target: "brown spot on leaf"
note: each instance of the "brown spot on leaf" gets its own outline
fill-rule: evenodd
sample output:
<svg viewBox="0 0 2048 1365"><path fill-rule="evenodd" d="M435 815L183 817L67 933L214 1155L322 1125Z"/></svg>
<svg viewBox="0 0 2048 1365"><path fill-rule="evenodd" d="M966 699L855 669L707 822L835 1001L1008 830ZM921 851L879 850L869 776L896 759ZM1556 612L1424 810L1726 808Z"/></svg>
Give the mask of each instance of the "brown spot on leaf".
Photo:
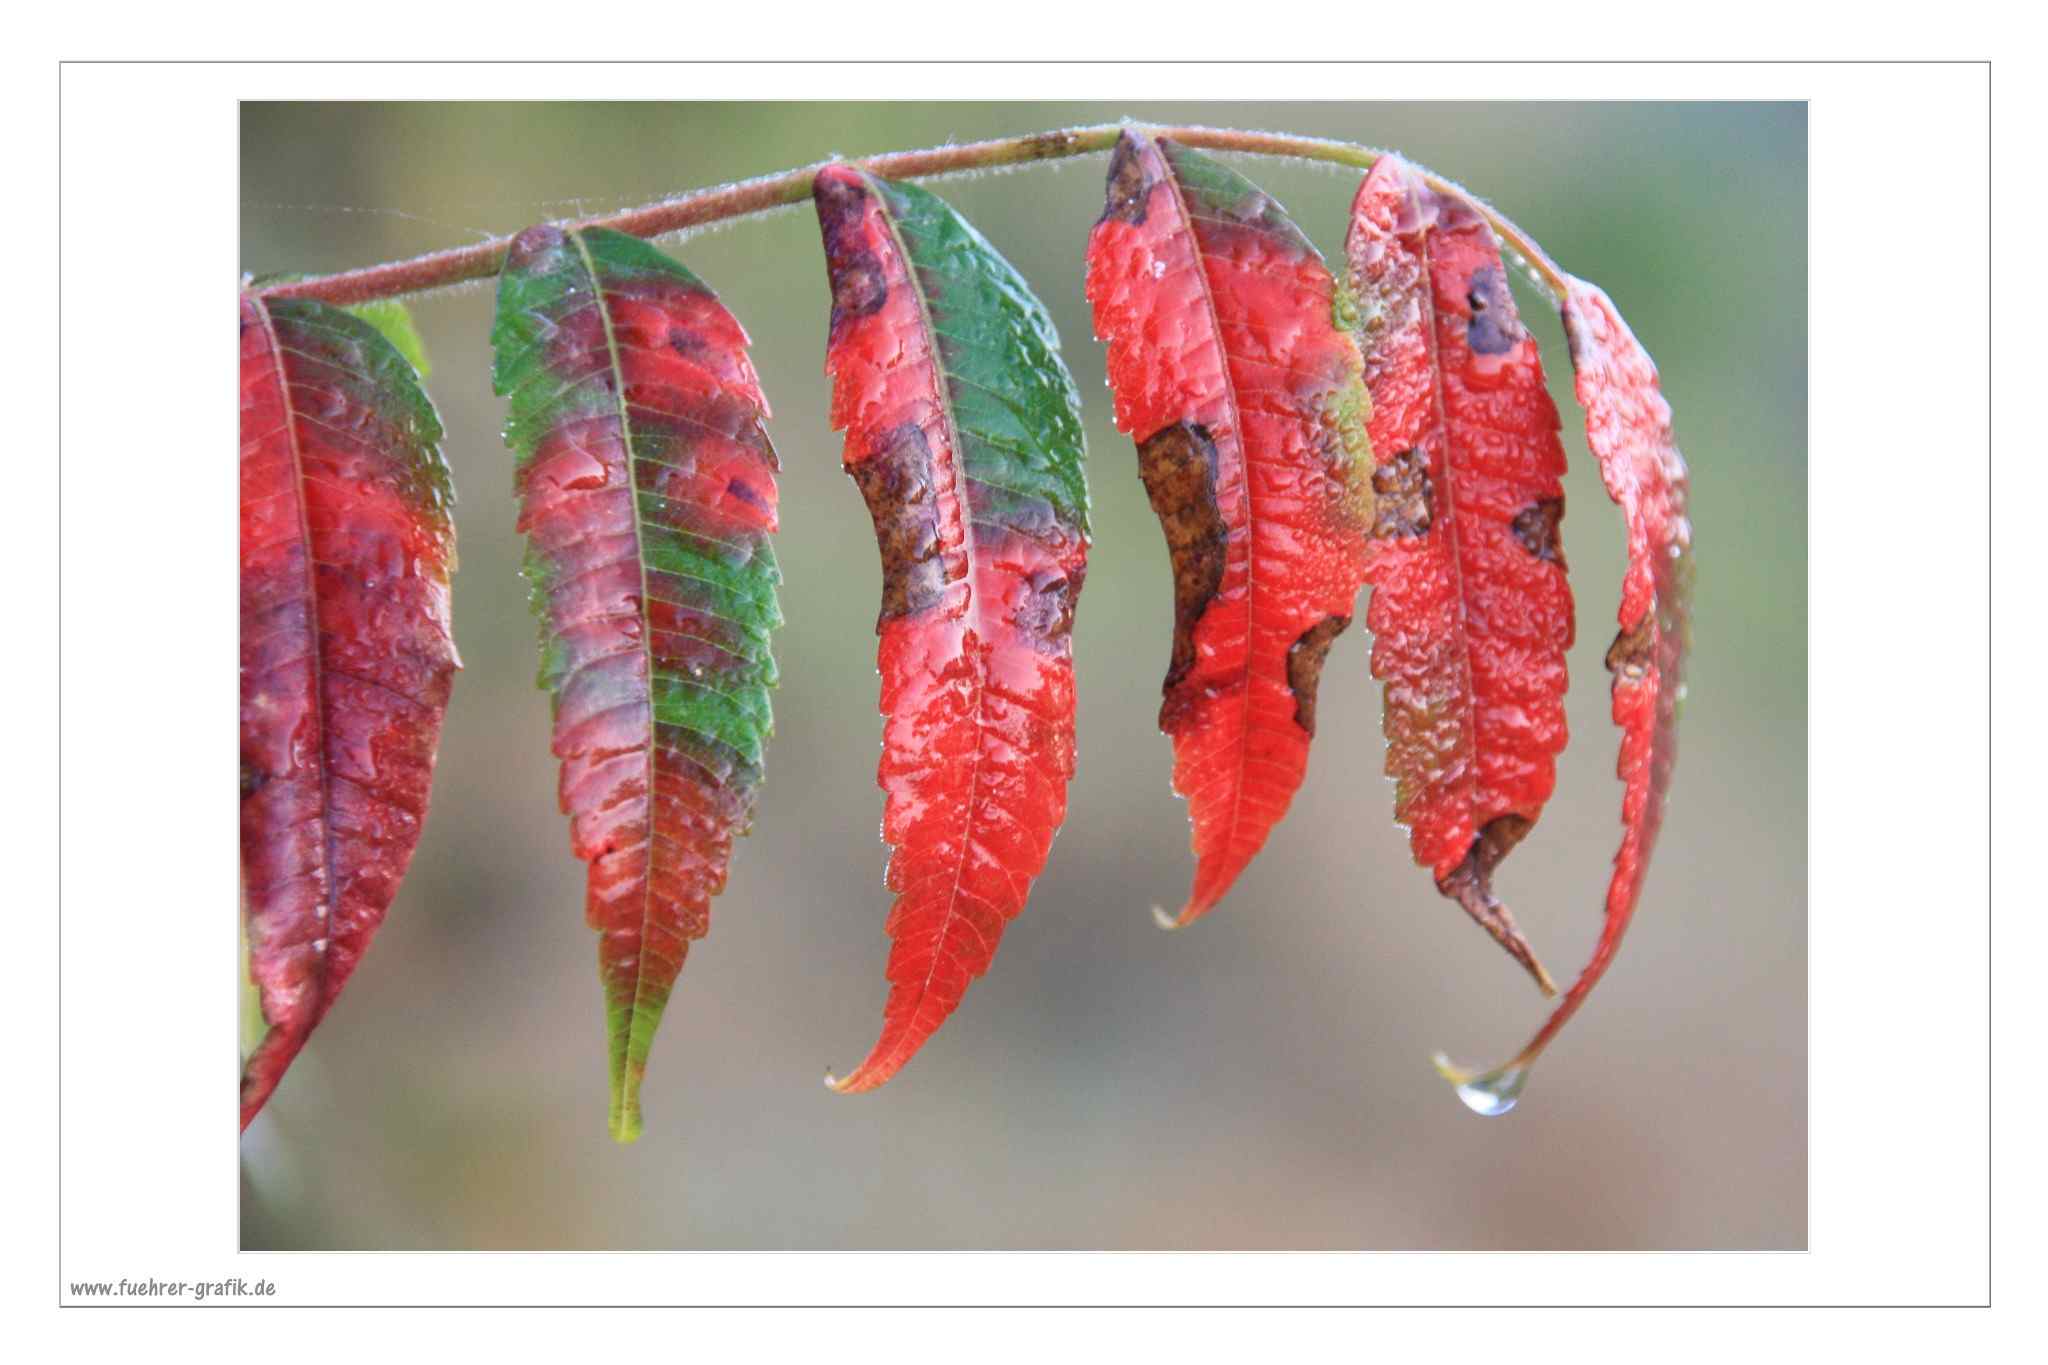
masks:
<svg viewBox="0 0 2048 1365"><path fill-rule="evenodd" d="M863 248L835 267L832 273L832 326L837 328L843 320L870 315L881 308L887 297L885 272L878 258L873 252Z"/></svg>
<svg viewBox="0 0 2048 1365"><path fill-rule="evenodd" d="M1112 152L1106 183L1105 210L1098 221L1115 219L1136 225L1144 222L1150 190L1160 181L1156 155L1139 135L1127 129L1120 137Z"/></svg>
<svg viewBox="0 0 2048 1365"><path fill-rule="evenodd" d="M1562 563L1559 526L1563 512L1563 498L1544 498L1524 507L1511 521L1511 530L1524 549L1539 559L1554 563Z"/></svg>
<svg viewBox="0 0 2048 1365"><path fill-rule="evenodd" d="M1584 360L1583 349L1589 339L1582 335L1583 324L1579 310L1574 306L1572 298L1568 297L1560 304L1559 311L1566 334L1569 358L1575 371L1582 367Z"/></svg>
<svg viewBox="0 0 2048 1365"><path fill-rule="evenodd" d="M1327 652L1334 641L1350 623L1351 617L1332 615L1307 630L1290 646L1287 662L1288 683L1295 700L1295 723L1307 734L1313 737L1316 727L1316 706L1320 677Z"/></svg>
<svg viewBox="0 0 2048 1365"><path fill-rule="evenodd" d="M1653 659L1656 631L1654 613L1646 610L1636 624L1619 632L1605 655L1605 665L1618 681L1636 682L1647 676Z"/></svg>
<svg viewBox="0 0 2048 1365"><path fill-rule="evenodd" d="M1511 350L1520 340L1523 333L1503 268L1495 263L1475 270L1468 287L1467 304L1471 311L1467 332L1468 344L1477 355L1499 355Z"/></svg>
<svg viewBox="0 0 2048 1365"><path fill-rule="evenodd" d="M1519 815L1505 814L1489 822L1474 839L1465 859L1437 884L1442 895L1457 901L1532 977L1546 996L1556 995L1556 987L1516 925L1510 911L1492 895L1491 876L1503 858L1529 831L1533 822Z"/></svg>
<svg viewBox="0 0 2048 1365"><path fill-rule="evenodd" d="M873 519L883 573L882 605L877 625L923 610L937 601L947 585L940 543L940 511L933 482L932 453L923 431L914 423L906 423L886 433L867 457L847 464L847 471L859 487Z"/></svg>
<svg viewBox="0 0 2048 1365"><path fill-rule="evenodd" d="M1181 423L1162 429L1138 445L1141 478L1166 537L1174 575L1175 629L1171 660L1164 686L1169 691L1191 670L1195 656L1193 635L1198 622L1220 587L1224 571L1228 534L1216 502L1217 451L1205 427L1198 424Z"/></svg>
<svg viewBox="0 0 2048 1365"><path fill-rule="evenodd" d="M1372 482L1375 495L1375 518L1372 535L1377 539L1425 535L1432 524L1434 491L1424 454L1419 448L1411 448L1374 467Z"/></svg>

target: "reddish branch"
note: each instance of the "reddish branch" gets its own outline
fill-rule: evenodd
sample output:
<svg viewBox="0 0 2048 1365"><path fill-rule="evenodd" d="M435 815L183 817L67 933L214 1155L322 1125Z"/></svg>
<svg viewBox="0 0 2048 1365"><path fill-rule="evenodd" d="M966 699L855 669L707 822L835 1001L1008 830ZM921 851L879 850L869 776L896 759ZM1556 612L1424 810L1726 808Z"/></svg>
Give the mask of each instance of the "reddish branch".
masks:
<svg viewBox="0 0 2048 1365"><path fill-rule="evenodd" d="M510 235L385 264L274 284L256 291L265 298L311 298L342 305L420 293L497 275L511 241ZM809 199L820 163L688 193L658 203L562 223L564 227L606 227L646 239L748 216ZM915 179L1109 151L1125 125L1108 124L1055 130L941 147L881 154L857 162L873 174L888 179ZM1376 149L1342 141L1254 131L1198 127L1146 126L1142 131L1208 150L1291 158L1368 168L1383 154ZM1552 292L1562 296L1565 276L1515 225L1456 185L1425 171L1422 176L1435 190L1471 202L1508 246L1529 262Z"/></svg>

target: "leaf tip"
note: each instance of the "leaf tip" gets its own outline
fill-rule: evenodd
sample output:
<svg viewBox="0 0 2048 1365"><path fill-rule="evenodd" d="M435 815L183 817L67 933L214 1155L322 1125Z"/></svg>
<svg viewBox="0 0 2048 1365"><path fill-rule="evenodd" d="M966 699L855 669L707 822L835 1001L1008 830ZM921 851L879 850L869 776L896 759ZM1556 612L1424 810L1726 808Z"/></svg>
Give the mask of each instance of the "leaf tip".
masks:
<svg viewBox="0 0 2048 1365"><path fill-rule="evenodd" d="M1157 927L1163 931L1172 932L1185 927L1185 919L1171 914L1162 905L1154 904L1151 908L1151 914Z"/></svg>
<svg viewBox="0 0 2048 1365"><path fill-rule="evenodd" d="M643 1131L643 1122L636 1085L630 1094L615 1096L608 1122L609 1132L614 1141L621 1145L630 1145L638 1141Z"/></svg>
<svg viewBox="0 0 2048 1365"><path fill-rule="evenodd" d="M1491 876L1501 861L1531 829L1533 819L1511 814L1492 819L1473 840L1465 859L1437 882L1439 893L1455 901L1532 977L1545 999L1557 996L1556 985L1516 923L1510 910L1493 894Z"/></svg>
<svg viewBox="0 0 2048 1365"><path fill-rule="evenodd" d="M876 1087L880 1082L869 1077L867 1068L864 1064L843 1078L828 1069L822 1081L827 1090L840 1095L862 1093Z"/></svg>
<svg viewBox="0 0 2048 1365"><path fill-rule="evenodd" d="M640 1092L645 1070L644 1063L621 1057L613 1074L608 1117L608 1130L613 1140L621 1145L630 1145L638 1140L644 1130Z"/></svg>

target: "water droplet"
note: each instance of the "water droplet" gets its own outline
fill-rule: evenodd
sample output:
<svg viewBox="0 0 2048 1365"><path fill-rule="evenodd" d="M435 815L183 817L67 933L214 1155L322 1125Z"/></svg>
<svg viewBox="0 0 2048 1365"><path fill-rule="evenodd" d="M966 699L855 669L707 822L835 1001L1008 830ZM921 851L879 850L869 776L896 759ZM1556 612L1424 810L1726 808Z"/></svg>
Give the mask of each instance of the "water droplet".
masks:
<svg viewBox="0 0 2048 1365"><path fill-rule="evenodd" d="M1483 1074L1455 1084L1457 1096L1472 1111L1483 1116L1498 1116L1509 1112L1516 1106L1528 1073L1525 1067L1510 1066L1495 1072Z"/></svg>

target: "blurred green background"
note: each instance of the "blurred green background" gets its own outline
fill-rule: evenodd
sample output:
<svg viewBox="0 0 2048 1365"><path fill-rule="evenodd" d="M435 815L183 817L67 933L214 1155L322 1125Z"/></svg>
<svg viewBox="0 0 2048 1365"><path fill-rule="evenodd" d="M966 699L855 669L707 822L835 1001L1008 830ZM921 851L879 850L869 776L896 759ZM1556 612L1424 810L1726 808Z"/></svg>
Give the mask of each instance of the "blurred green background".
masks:
<svg viewBox="0 0 2048 1365"><path fill-rule="evenodd" d="M609 1142L596 955L556 793L487 344L488 284L415 300L460 497L456 629L464 664L446 725L431 815L411 873L363 970L242 1143L242 1237L246 1248L1804 1248L1806 1223L1806 107L1795 104L443 104L242 106L243 268L325 273L812 161L1129 116L1320 134L1395 148L1489 197L1570 269L1605 285L1659 363L1693 473L1698 576L1696 643L1674 800L1645 903L1616 967L1502 1120L1468 1114L1428 1067L1433 1048L1475 1064L1506 1057L1543 1015L1523 975L1410 863L1392 812L1363 617L1331 652L1311 773L1290 815L1223 907L1189 932L1161 935L1148 907L1180 898L1190 870L1184 806L1169 793L1170 746L1154 729L1172 602L1162 540L1112 413L1081 287L1084 240L1101 204L1102 156L936 184L1031 279L1053 314L1085 400L1097 540L1076 625L1080 759L1068 820L1029 906L951 1024L881 1093L838 1098L818 1082L861 1058L879 1026L885 948L872 629L880 582L870 526L826 423L824 267L808 205L665 244L719 291L752 334L782 459L783 679L760 814L666 1016L646 1084L648 1135L632 1149ZM1619 820L1605 670L1622 560L1621 523L1584 448L1556 315L1525 290L1522 313L1542 340L1571 461L1564 532L1579 605L1568 750L1545 820L1505 867L1498 887L1561 977L1590 951ZM1356 173L1259 159L1241 162L1336 260Z"/></svg>

